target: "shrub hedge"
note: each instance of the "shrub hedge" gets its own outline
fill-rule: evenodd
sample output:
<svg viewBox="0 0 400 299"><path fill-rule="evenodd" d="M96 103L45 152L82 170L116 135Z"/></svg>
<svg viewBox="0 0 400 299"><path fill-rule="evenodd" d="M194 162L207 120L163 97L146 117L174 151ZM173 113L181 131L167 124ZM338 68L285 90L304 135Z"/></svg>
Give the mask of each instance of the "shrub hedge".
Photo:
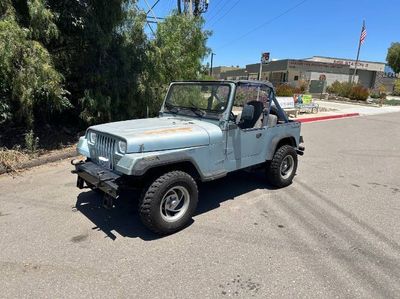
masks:
<svg viewBox="0 0 400 299"><path fill-rule="evenodd" d="M334 81L326 90L330 93L335 94L339 96L349 98L353 100L359 100L364 101L368 98L369 94L369 90L361 85L348 82L344 82Z"/></svg>

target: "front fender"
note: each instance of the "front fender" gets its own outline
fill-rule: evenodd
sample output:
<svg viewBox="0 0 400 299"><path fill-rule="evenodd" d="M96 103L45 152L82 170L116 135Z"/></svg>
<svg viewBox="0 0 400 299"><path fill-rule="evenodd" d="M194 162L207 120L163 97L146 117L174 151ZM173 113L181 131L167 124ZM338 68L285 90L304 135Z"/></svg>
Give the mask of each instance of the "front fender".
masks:
<svg viewBox="0 0 400 299"><path fill-rule="evenodd" d="M190 162L196 169L199 175L202 180L207 180L211 177L213 178L219 175L219 174L209 172L209 161L208 146L203 146L201 147L197 147L174 150L161 151L155 152L139 153L127 154L122 157L115 166L115 170L125 175L142 176L149 170L153 168L184 162Z"/></svg>
<svg viewBox="0 0 400 299"><path fill-rule="evenodd" d="M83 136L79 138L78 144L76 149L78 153L86 157L90 158L90 153L87 140L84 136Z"/></svg>

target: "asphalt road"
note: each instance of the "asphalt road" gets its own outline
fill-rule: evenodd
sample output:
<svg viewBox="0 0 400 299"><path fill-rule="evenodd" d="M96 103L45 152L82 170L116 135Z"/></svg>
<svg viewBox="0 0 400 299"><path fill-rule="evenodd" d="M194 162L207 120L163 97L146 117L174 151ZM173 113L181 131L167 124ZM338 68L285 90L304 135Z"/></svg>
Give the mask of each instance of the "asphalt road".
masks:
<svg viewBox="0 0 400 299"><path fill-rule="evenodd" d="M82 192L75 187L75 176L69 173L71 167L68 161L43 166L27 171L16 177L0 176L0 297L9 298L21 297L76 298L80 297L157 298L265 298L270 297L347 298L400 298L400 112L381 115L303 124L303 133L306 143L306 155L300 158L300 165L294 182L289 188L274 190L265 185L263 175L241 172L218 181L201 186L199 211L189 228L170 236L160 238L146 231L139 222L134 200L124 199L110 212L100 207L100 197L92 191Z"/></svg>

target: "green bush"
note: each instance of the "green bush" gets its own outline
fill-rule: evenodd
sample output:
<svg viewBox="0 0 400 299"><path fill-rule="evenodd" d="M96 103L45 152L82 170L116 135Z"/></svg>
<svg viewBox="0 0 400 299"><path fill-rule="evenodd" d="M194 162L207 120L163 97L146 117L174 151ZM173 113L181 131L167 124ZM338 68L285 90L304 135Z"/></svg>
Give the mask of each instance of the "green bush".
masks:
<svg viewBox="0 0 400 299"><path fill-rule="evenodd" d="M380 98L380 94L374 91L373 90L370 94L370 97L374 99L379 99Z"/></svg>
<svg viewBox="0 0 400 299"><path fill-rule="evenodd" d="M38 152L37 151L39 147L39 137L35 137L33 130L31 130L25 134L25 145L27 150L32 154L36 152Z"/></svg>
<svg viewBox="0 0 400 299"><path fill-rule="evenodd" d="M393 91L392 95L396 96L400 96L400 79L396 79L394 87L394 91Z"/></svg>
<svg viewBox="0 0 400 299"><path fill-rule="evenodd" d="M0 102L0 124L1 124L11 119L11 117L10 108L8 104L4 102Z"/></svg>
<svg viewBox="0 0 400 299"><path fill-rule="evenodd" d="M341 86L341 83L338 81L334 81L331 85L327 87L327 92L330 93L334 94L338 94L339 90Z"/></svg>
<svg viewBox="0 0 400 299"><path fill-rule="evenodd" d="M368 89L360 85L356 85L352 83L348 82L343 82L335 81L328 87L327 91L330 93L335 94L339 96L349 98L353 100L364 100L364 101L368 98L369 94L369 93ZM380 94L378 94L377 97L380 97Z"/></svg>
<svg viewBox="0 0 400 299"><path fill-rule="evenodd" d="M352 83L346 82L342 82L344 83L341 83L338 93L339 96L346 97L350 97L352 90L354 86Z"/></svg>
<svg viewBox="0 0 400 299"><path fill-rule="evenodd" d="M281 84L276 87L276 95L278 96L287 97L292 96L296 93L296 89L293 87L289 85L285 84Z"/></svg>
<svg viewBox="0 0 400 299"><path fill-rule="evenodd" d="M335 94L339 96L345 97L349 97L350 94L353 86L354 85L348 82L342 82L336 81L332 83L332 85L328 87L327 91L330 93Z"/></svg>

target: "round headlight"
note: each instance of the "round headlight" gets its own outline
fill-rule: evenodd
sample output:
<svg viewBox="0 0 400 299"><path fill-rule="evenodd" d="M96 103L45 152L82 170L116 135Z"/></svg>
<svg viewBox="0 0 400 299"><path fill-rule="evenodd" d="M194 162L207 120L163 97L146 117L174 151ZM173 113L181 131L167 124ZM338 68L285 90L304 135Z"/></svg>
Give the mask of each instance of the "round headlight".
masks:
<svg viewBox="0 0 400 299"><path fill-rule="evenodd" d="M96 142L97 138L97 134L94 132L89 132L89 141L94 144Z"/></svg>
<svg viewBox="0 0 400 299"><path fill-rule="evenodd" d="M119 152L125 154L127 150L127 143L124 141L119 141L118 144L118 148Z"/></svg>

